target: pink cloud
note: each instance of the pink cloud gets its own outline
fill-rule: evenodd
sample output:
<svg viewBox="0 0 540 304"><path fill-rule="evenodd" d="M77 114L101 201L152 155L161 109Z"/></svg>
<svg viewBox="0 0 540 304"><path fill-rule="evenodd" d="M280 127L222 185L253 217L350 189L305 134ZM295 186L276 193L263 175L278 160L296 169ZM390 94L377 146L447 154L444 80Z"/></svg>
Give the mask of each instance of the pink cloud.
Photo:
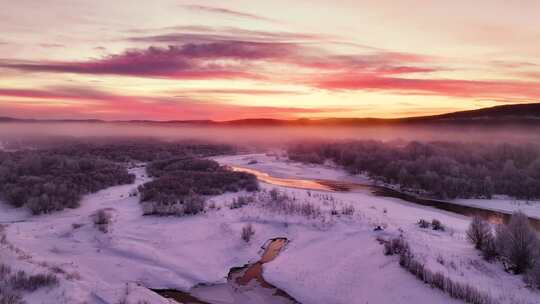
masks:
<svg viewBox="0 0 540 304"><path fill-rule="evenodd" d="M400 94L429 94L456 97L481 98L521 98L540 99L540 83L513 81L500 81L496 80L490 81L465 80L445 79L428 79L406 78L388 77L384 74L370 73L365 74L353 73L347 74L337 74L327 75L315 81L315 86L325 89L334 90L343 90L388 91Z"/></svg>
<svg viewBox="0 0 540 304"><path fill-rule="evenodd" d="M261 68L260 63L268 64L279 63L287 65L293 70L299 66L305 68L334 72L338 70L344 70L383 71L394 74L418 73L435 71L435 68L413 66L418 63L425 64L430 58L414 54L379 51L373 51L356 55L336 55L315 47L296 43L271 41L267 42L230 40L221 40L217 38L204 37L210 41L195 43L186 43L164 47L151 46L145 49L131 49L119 54L111 55L85 61L68 62L56 61L0 61L0 68L6 68L26 72L33 72L118 75L142 77L158 77L180 79L232 79L236 78L257 79L267 79L270 75ZM281 78L285 78L289 75L281 74Z"/></svg>
<svg viewBox="0 0 540 304"><path fill-rule="evenodd" d="M75 62L0 62L0 67L30 72L70 73L87 74L104 74L149 77L161 77L185 79L203 79L258 78L256 74L249 71L240 63L223 64L214 61L220 59L232 59L240 61L244 61L286 57L295 50L289 45L281 43L264 43L233 41L199 44L188 44L181 46L170 46L166 48L154 47L138 50L129 50L120 54L87 61Z"/></svg>
<svg viewBox="0 0 540 304"><path fill-rule="evenodd" d="M448 79L433 77L430 73L443 71L450 69L438 66L435 58L424 55L376 50L350 55L338 55L309 44L286 42L277 42L269 38L267 42L234 40L224 40L203 35L205 42L189 43L165 47L152 46L144 49L130 49L118 54L79 62L0 61L0 67L25 72L65 73L146 77L159 77L177 79L255 79L269 82L296 83L328 90L351 90L380 91L398 94L427 94L454 97L508 99L540 99L540 84L534 81ZM275 75L270 72L272 65L277 63L286 67L285 72ZM26 92L2 89L5 95L33 98L30 96L23 96ZM78 92L60 91L67 96L52 96L56 98L65 98L78 99ZM60 92L46 92L34 91L33 94L42 94L34 98L49 98L46 94L56 94ZM236 91L236 94L271 94L270 92ZM210 88L207 94L235 94L234 90L227 92L211 92ZM309 69L312 73L298 72L298 67ZM109 98L114 101L117 96L105 96L99 100ZM536 77L536 73L529 73L527 77Z"/></svg>

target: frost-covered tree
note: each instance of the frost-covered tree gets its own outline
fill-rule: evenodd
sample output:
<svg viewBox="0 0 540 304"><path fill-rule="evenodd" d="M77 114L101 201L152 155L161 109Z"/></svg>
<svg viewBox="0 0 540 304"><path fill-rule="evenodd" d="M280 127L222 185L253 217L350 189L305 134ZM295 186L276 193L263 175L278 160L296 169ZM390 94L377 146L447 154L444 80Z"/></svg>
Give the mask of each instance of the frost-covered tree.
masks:
<svg viewBox="0 0 540 304"><path fill-rule="evenodd" d="M526 215L520 212L517 212L512 215L510 220L507 225L501 225L497 231L496 241L498 250L500 254L511 266L515 273L523 273L530 269L535 263L539 257L540 243L535 230L530 224Z"/></svg>
<svg viewBox="0 0 540 304"><path fill-rule="evenodd" d="M476 215L471 222L468 229L466 233L468 240L473 243L476 249L481 249L488 239L492 237L492 231L490 225L486 221Z"/></svg>
<svg viewBox="0 0 540 304"><path fill-rule="evenodd" d="M487 144L473 143L431 142L412 142L408 144L371 141L344 141L322 143L300 144L289 147L288 151L289 159L311 163L314 158L321 162L328 159L341 166L352 174L365 173L375 180L398 184L404 190L427 193L435 197L448 199L459 198L490 198L495 194L506 194L519 199L540 199L540 146L536 145Z"/></svg>
<svg viewBox="0 0 540 304"><path fill-rule="evenodd" d="M156 161L149 164L147 170L155 179L138 187L144 208L144 214L171 215L193 215L204 211L205 203L204 196L217 195L227 192L235 192L243 190L250 191L258 191L258 182L254 175L243 172L232 171L225 167L220 166L216 161L194 157L185 157Z"/></svg>

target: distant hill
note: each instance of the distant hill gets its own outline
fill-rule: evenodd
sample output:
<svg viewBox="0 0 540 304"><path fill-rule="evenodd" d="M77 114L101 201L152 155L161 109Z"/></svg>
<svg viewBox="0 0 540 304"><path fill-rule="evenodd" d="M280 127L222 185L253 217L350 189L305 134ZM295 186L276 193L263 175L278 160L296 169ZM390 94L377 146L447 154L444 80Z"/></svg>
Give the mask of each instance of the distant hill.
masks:
<svg viewBox="0 0 540 304"><path fill-rule="evenodd" d="M8 117L0 117L0 122L24 122L31 121L33 120L24 119L20 119Z"/></svg>
<svg viewBox="0 0 540 304"><path fill-rule="evenodd" d="M92 119L86 120L82 119L72 120L67 119L57 120L22 119L7 117L0 117L0 122L9 123L21 122L28 123L99 123L122 124L152 125L161 126L184 126L188 125L207 126L319 126L355 126L417 124L442 124L446 125L459 124L499 125L501 124L540 125L540 103L535 103L531 104L515 104L498 106L473 110L455 112L437 115L388 119L374 118L338 118L285 120L264 118L243 119L227 121L197 120L181 120L163 121L141 120L117 121L105 121L97 119Z"/></svg>
<svg viewBox="0 0 540 304"><path fill-rule="evenodd" d="M356 126L407 124L478 124L489 125L493 124L497 125L502 123L507 124L536 124L540 125L540 103L522 104L505 105L466 111L462 111L430 116L411 117L387 119L375 118L337 118L315 119L282 120L274 119L250 119L236 120L224 122L222 124L242 126L246 125L269 126L275 126L294 125L298 126L307 125L315 126L319 125L324 126Z"/></svg>
<svg viewBox="0 0 540 304"><path fill-rule="evenodd" d="M438 115L429 116L414 118L409 118L409 120L433 121L464 120L509 120L516 119L535 120L540 120L540 103L533 103L531 104L520 104L504 105L474 110L456 112Z"/></svg>

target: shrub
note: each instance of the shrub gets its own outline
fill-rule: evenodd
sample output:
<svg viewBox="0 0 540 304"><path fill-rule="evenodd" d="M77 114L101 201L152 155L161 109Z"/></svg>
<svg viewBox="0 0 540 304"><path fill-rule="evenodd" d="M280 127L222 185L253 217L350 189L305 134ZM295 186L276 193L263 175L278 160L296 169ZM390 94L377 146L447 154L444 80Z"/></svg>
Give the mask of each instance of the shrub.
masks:
<svg viewBox="0 0 540 304"><path fill-rule="evenodd" d="M468 240L474 245L476 249L481 249L484 245L490 238L493 239L492 230L489 224L481 218L476 215L471 222L468 229L466 233Z"/></svg>
<svg viewBox="0 0 540 304"><path fill-rule="evenodd" d="M81 228L81 227L85 225L81 223L72 223L72 227L74 230L77 229Z"/></svg>
<svg viewBox="0 0 540 304"><path fill-rule="evenodd" d="M171 204L153 203L148 202L146 203L142 203L143 215L151 215L166 216L170 215L179 216L184 216L184 210L182 204L178 203Z"/></svg>
<svg viewBox="0 0 540 304"><path fill-rule="evenodd" d="M230 206L230 209L236 209L241 208L246 205L253 201L252 197L240 196L236 198L235 198Z"/></svg>
<svg viewBox="0 0 540 304"><path fill-rule="evenodd" d="M344 215L346 215L350 216L354 215L355 211L355 210L354 206L351 205L347 205L342 207L341 212Z"/></svg>
<svg viewBox="0 0 540 304"><path fill-rule="evenodd" d="M533 266L538 256L540 248L540 242L526 215L520 212L516 212L511 217L507 225L501 225L497 231L496 242L497 247L500 254L510 265L512 270L517 274L525 272Z"/></svg>
<svg viewBox="0 0 540 304"><path fill-rule="evenodd" d="M421 228L425 228L423 229L429 228L430 224L427 220L423 219L421 219L418 222L418 226Z"/></svg>
<svg viewBox="0 0 540 304"><path fill-rule="evenodd" d="M450 278L445 276L443 272L434 272L426 267L425 264L420 262L410 250L408 250L400 254L400 258L399 262L400 266L407 270L419 279L433 287L437 288L450 295L451 297L462 300L468 303L479 304L495 304L499 302L491 297L491 296L482 292L475 287L465 283L455 281Z"/></svg>
<svg viewBox="0 0 540 304"><path fill-rule="evenodd" d="M200 195L192 194L186 196L180 201L173 201L172 203L166 202L142 202L143 215L150 215L167 216L171 215L176 216L195 215L204 212L205 207L206 203L204 199Z"/></svg>
<svg viewBox="0 0 540 304"><path fill-rule="evenodd" d="M298 213L306 217L315 217L319 215L320 215L320 209L308 202L303 202L305 203L299 204L300 208ZM290 203L293 204L295 203Z"/></svg>
<svg viewBox="0 0 540 304"><path fill-rule="evenodd" d="M105 233L109 232L109 227L112 221L112 215L105 209L101 209L94 213L93 216L93 221L96 228L102 232Z"/></svg>
<svg viewBox="0 0 540 304"><path fill-rule="evenodd" d="M433 230L435 230L444 231L445 229L445 228L439 220L435 219L433 219L431 225Z"/></svg>
<svg viewBox="0 0 540 304"><path fill-rule="evenodd" d="M194 215L200 213L204 211L205 203L204 199L200 196L195 194L191 194L185 198L183 204L183 213L189 215Z"/></svg>
<svg viewBox="0 0 540 304"><path fill-rule="evenodd" d="M0 264L0 281L1 281L8 277L11 273L11 269L9 265L4 264Z"/></svg>
<svg viewBox="0 0 540 304"><path fill-rule="evenodd" d="M255 232L251 224L247 224L242 228L241 237L246 243L248 243L250 242L251 238L255 233Z"/></svg>
<svg viewBox="0 0 540 304"><path fill-rule="evenodd" d="M23 301L21 296L15 293L11 290L5 287L1 286L0 287L0 304L25 304L25 302Z"/></svg>
<svg viewBox="0 0 540 304"><path fill-rule="evenodd" d="M27 275L24 271L19 271L13 274L11 268L5 264L0 264L0 304L25 304L18 292L23 291L27 291L31 292L44 287L53 287L59 284L58 278L52 274Z"/></svg>
<svg viewBox="0 0 540 304"><path fill-rule="evenodd" d="M269 193L272 200L273 201L277 202L278 201L279 201L282 196L281 196L279 191L275 188L271 189Z"/></svg>
<svg viewBox="0 0 540 304"><path fill-rule="evenodd" d="M496 244L495 239L495 238L491 232L487 235L487 237L483 242L480 248L481 253L483 258L488 261L492 261L494 259L499 255Z"/></svg>
<svg viewBox="0 0 540 304"><path fill-rule="evenodd" d="M524 278L526 283L531 287L536 289L540 289L540 263L538 260L533 267L527 271Z"/></svg>
<svg viewBox="0 0 540 304"><path fill-rule="evenodd" d="M286 215L298 215L313 219L321 216L322 212L319 207L307 201L301 203L293 197L291 197L285 192L281 192L276 189L273 189L268 192L263 191L258 197L258 206L270 211Z"/></svg>
<svg viewBox="0 0 540 304"><path fill-rule="evenodd" d="M384 255L404 254L404 253L409 251L409 247L407 243L404 239L405 238L401 237L401 236L384 242Z"/></svg>
<svg viewBox="0 0 540 304"><path fill-rule="evenodd" d="M23 290L31 292L41 288L47 287L51 287L55 286L59 284L59 280L55 275L51 274L46 274L28 275L23 271L19 271L10 277L9 282L10 286L15 290Z"/></svg>

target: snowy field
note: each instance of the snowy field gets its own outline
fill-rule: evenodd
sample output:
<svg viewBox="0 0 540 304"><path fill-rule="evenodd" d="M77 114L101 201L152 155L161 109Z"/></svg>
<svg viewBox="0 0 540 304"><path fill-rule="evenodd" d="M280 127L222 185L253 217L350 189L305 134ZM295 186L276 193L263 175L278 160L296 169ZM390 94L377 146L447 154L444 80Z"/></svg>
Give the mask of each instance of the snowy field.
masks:
<svg viewBox="0 0 540 304"><path fill-rule="evenodd" d="M138 303L142 300L152 303L170 303L144 287L187 290L197 284L225 282L230 268L258 260L261 246L270 238L287 237L290 241L285 250L273 261L264 265L264 275L267 281L282 289L304 304L397 303L462 303L419 281L399 266L397 256L385 256L377 238L404 235L414 252L433 270L441 271L456 281L470 283L504 303L538 303L540 294L527 289L519 276L509 275L498 263L486 263L467 241L464 233L469 223L468 218L434 209L416 206L400 200L372 196L368 193L332 193L277 187L261 183L262 191L277 188L299 203L309 203L323 211L319 216L313 217L275 212L255 203L236 209L228 208L234 198L245 193L227 194L209 199L206 214L186 217L165 217L143 216L138 197L128 196L138 185L147 181L143 167L131 170L138 176L134 184L112 187L84 197L80 208L52 214L32 217L26 212L2 205L0 221L4 223L7 243L1 245L1 259L16 269L23 269L30 273L57 272L61 282L59 287L25 294L27 303ZM258 162L248 166L277 176L332 179L352 178L330 166L318 167L285 162L262 154L247 156L232 156L215 158L224 164L245 166L254 159ZM97 210L106 208L114 215L109 233L104 233L93 227L92 216ZM437 217L446 227L446 232L419 228L415 223L421 218L430 220ZM248 223L253 225L256 233L249 244L240 239L241 229ZM341 210L352 205L355 211L352 215L331 215L331 209ZM376 226L384 227L384 231L373 231Z"/></svg>

